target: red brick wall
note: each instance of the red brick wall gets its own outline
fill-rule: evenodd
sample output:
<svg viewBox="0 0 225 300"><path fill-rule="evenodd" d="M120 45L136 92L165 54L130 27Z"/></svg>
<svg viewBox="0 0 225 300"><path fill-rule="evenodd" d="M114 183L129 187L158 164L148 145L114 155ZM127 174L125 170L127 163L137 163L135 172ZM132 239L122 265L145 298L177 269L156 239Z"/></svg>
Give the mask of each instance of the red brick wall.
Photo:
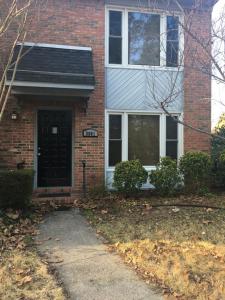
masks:
<svg viewBox="0 0 225 300"><path fill-rule="evenodd" d="M17 163L24 161L26 161L26 167L32 167L33 165L34 153L33 155L34 145L34 112L30 104L27 103L19 106L17 105L17 101L12 97L8 100L8 104L4 113L3 119L0 125L0 166L7 167L14 169ZM19 116L18 120L12 121L11 118L11 113L15 111L19 112Z"/></svg>
<svg viewBox="0 0 225 300"><path fill-rule="evenodd" d="M185 30L185 48L184 61L185 65L184 74L184 122L196 128L209 132L211 131L211 81L210 77L202 72L202 66L205 66L210 63L209 57L194 39ZM202 40L206 45L208 40L209 42L208 47L210 47L210 29L211 11L204 12L202 11L193 13L187 12L185 24L189 24L191 30L196 37ZM184 129L184 150L187 151L193 150L210 151L210 137L205 134L199 133L186 127ZM186 21L188 17L190 21Z"/></svg>
<svg viewBox="0 0 225 300"><path fill-rule="evenodd" d="M73 147L74 163L73 167L74 171L74 186L75 190L81 190L82 186L82 164L81 162L84 158L87 162L87 179L88 185L97 185L103 182L104 176L104 0L95 1L79 0L73 1L49 0L44 2L43 5L36 7L32 12L32 20L28 36L26 40L33 42L63 44L77 46L89 46L93 48L94 71L96 82L96 87L89 101L87 112L85 113L80 105L74 104L72 105L64 101L47 103L43 101L22 101L20 117L18 121L14 121L10 120L10 114L16 105L16 101L12 100L8 103L3 122L0 125L0 154L1 160L0 164L5 164L11 167L15 167L16 163L24 159L27 166L33 167L34 157L34 150L35 130L34 126L35 122L37 108L45 106L71 106L74 112L74 143ZM82 138L82 130L94 126L98 131L98 138Z"/></svg>

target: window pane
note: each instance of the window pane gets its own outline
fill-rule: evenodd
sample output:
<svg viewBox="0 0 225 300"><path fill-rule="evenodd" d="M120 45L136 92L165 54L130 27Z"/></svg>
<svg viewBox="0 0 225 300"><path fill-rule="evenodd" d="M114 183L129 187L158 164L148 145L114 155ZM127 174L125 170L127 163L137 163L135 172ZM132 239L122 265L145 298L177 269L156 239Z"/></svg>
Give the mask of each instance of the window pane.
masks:
<svg viewBox="0 0 225 300"><path fill-rule="evenodd" d="M110 11L109 16L110 22L109 29L109 34L115 36L121 36L122 29L121 31L122 25L122 12L116 11Z"/></svg>
<svg viewBox="0 0 225 300"><path fill-rule="evenodd" d="M178 17L168 16L167 17L167 40L174 41L178 41L178 31L179 19Z"/></svg>
<svg viewBox="0 0 225 300"><path fill-rule="evenodd" d="M129 55L129 64L140 65L149 65L156 66L160 65L160 16L158 15L149 14L134 12L129 13Z"/></svg>
<svg viewBox="0 0 225 300"><path fill-rule="evenodd" d="M167 50L166 54L167 62L167 66L172 67L174 67L178 65L178 61L179 43L178 29L179 27L179 19L178 17L168 16L167 19Z"/></svg>
<svg viewBox="0 0 225 300"><path fill-rule="evenodd" d="M174 121L174 119L172 117L168 116L166 118L166 139L175 139L176 141L177 137L178 125L176 121Z"/></svg>
<svg viewBox="0 0 225 300"><path fill-rule="evenodd" d="M171 157L173 159L177 159L177 155L178 143L177 141L167 141L166 144L166 156Z"/></svg>
<svg viewBox="0 0 225 300"><path fill-rule="evenodd" d="M109 118L109 139L121 139L121 115L110 115Z"/></svg>
<svg viewBox="0 0 225 300"><path fill-rule="evenodd" d="M174 41L167 41L167 51L166 55L167 65L169 67L174 67L178 66L178 46L179 48L178 42Z"/></svg>
<svg viewBox="0 0 225 300"><path fill-rule="evenodd" d="M111 37L110 39L109 37L109 63L114 64L121 64L122 62L122 38L118 37L120 38Z"/></svg>
<svg viewBox="0 0 225 300"><path fill-rule="evenodd" d="M109 140L109 166L114 166L119 162L120 162L122 158L121 156L122 148L121 150L122 141Z"/></svg>
<svg viewBox="0 0 225 300"><path fill-rule="evenodd" d="M135 159L139 159L143 165L156 165L159 161L159 116L149 116L133 115L129 115L128 120L128 159L130 160Z"/></svg>

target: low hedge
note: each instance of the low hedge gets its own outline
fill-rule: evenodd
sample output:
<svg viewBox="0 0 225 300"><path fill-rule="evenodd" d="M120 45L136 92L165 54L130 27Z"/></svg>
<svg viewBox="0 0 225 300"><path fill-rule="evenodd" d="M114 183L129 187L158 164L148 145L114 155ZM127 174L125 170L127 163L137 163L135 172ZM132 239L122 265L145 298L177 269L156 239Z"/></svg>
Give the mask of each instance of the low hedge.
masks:
<svg viewBox="0 0 225 300"><path fill-rule="evenodd" d="M177 161L172 159L168 157L165 157L160 159L160 163L156 166L156 170L154 170L150 173L149 177L150 179L150 183L154 185L155 188L157 193L162 196L174 195L175 194L180 190L182 183L181 177L177 166Z"/></svg>
<svg viewBox="0 0 225 300"><path fill-rule="evenodd" d="M129 196L136 192L140 191L142 185L147 182L148 175L147 171L145 169L142 165L139 160L132 160L128 161L124 161L117 164L115 168L114 179L114 186L117 190L118 192L122 193L127 196Z"/></svg>
<svg viewBox="0 0 225 300"><path fill-rule="evenodd" d="M224 190L225 186L225 150L223 151L217 156L219 157L212 157L212 186L216 188L219 188Z"/></svg>
<svg viewBox="0 0 225 300"><path fill-rule="evenodd" d="M198 151L194 152L193 150L192 152L188 152L184 154L181 158L179 163L181 174L182 174L184 178L184 182L186 191L190 192L199 193L203 191L207 191L209 187L210 174L211 168L211 161L210 156L206 153Z"/></svg>
<svg viewBox="0 0 225 300"><path fill-rule="evenodd" d="M28 206L30 202L33 188L34 171L30 169L22 169L24 170L1 171L0 174L0 208L24 208Z"/></svg>

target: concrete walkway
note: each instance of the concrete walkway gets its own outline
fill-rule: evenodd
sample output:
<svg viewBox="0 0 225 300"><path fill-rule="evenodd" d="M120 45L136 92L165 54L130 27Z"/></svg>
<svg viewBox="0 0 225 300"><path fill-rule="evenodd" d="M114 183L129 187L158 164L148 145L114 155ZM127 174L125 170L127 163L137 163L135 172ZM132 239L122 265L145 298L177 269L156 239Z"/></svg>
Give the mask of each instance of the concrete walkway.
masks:
<svg viewBox="0 0 225 300"><path fill-rule="evenodd" d="M124 264L118 255L107 252L107 247L97 239L94 231L89 226L84 218L80 215L78 210L73 209L68 211L62 211L54 212L46 218L44 223L40 225L40 234L37 240L42 241L38 247L41 252L49 257L49 261L54 265L69 295L69 299L86 300L158 300L162 298L154 293L145 282L138 278L134 271Z"/></svg>

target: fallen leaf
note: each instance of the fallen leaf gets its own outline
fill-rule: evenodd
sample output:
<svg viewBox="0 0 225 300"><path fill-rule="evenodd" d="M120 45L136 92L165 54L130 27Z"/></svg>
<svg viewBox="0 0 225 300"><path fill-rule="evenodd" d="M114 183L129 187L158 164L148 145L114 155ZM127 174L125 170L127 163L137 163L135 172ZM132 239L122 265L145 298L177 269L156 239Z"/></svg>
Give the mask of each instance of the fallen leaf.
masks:
<svg viewBox="0 0 225 300"><path fill-rule="evenodd" d="M212 212L214 210L211 208L207 208L206 211L208 212Z"/></svg>
<svg viewBox="0 0 225 300"><path fill-rule="evenodd" d="M147 211L152 210L153 207L148 204L146 204L146 210L149 210Z"/></svg>
<svg viewBox="0 0 225 300"><path fill-rule="evenodd" d="M174 211L175 213L180 211L180 209L176 207L172 209L173 213Z"/></svg>
<svg viewBox="0 0 225 300"><path fill-rule="evenodd" d="M25 276L21 281L19 284L19 286L21 286L25 284L30 283L32 281L32 277L30 276Z"/></svg>
<svg viewBox="0 0 225 300"><path fill-rule="evenodd" d="M52 263L53 264L57 263L61 263L65 260L61 259L49 259L48 258L47 263Z"/></svg>
<svg viewBox="0 0 225 300"><path fill-rule="evenodd" d="M18 213L6 213L6 216L11 219L15 220L19 218L20 214Z"/></svg>
<svg viewBox="0 0 225 300"><path fill-rule="evenodd" d="M203 224L207 224L206 225L213 223L212 221L208 220L203 220Z"/></svg>
<svg viewBox="0 0 225 300"><path fill-rule="evenodd" d="M24 273L25 271L22 269L18 269L14 272L18 275L20 275Z"/></svg>

